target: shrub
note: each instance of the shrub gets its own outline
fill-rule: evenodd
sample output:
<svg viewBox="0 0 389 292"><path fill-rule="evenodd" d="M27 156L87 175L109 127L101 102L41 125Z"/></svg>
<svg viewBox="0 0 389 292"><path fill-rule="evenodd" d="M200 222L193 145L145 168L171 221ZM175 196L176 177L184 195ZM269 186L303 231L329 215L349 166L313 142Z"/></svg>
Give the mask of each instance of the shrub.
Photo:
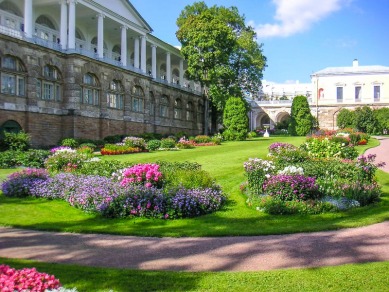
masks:
<svg viewBox="0 0 389 292"><path fill-rule="evenodd" d="M160 189L150 188L140 185L129 185L118 195L108 202L99 206L98 210L102 215L102 216L111 218L132 216L145 217L165 218L167 212L167 208L168 201Z"/></svg>
<svg viewBox="0 0 389 292"><path fill-rule="evenodd" d="M358 153L356 149L352 145L348 145L340 139L345 139L343 138L336 138L341 141L339 143L335 138L331 139L327 138L322 139L320 138L311 138L307 139L305 143L302 146L303 149L307 151L310 157L321 158L327 158L336 157L340 158L353 159L357 157Z"/></svg>
<svg viewBox="0 0 389 292"><path fill-rule="evenodd" d="M223 138L221 134L217 134L215 135L211 138L211 142L215 144L216 145L220 145L222 142Z"/></svg>
<svg viewBox="0 0 389 292"><path fill-rule="evenodd" d="M370 154L366 156L364 155L359 156L357 160L356 167L358 167L359 171L358 181L369 182L374 182L375 180L375 176L376 170L380 167L381 167L385 166L385 162L381 162L376 164L374 163L376 156L375 154Z"/></svg>
<svg viewBox="0 0 389 292"><path fill-rule="evenodd" d="M164 149L168 149L175 148L176 143L175 139L171 138L166 138L162 139L160 144L160 148Z"/></svg>
<svg viewBox="0 0 389 292"><path fill-rule="evenodd" d="M316 199L320 197L320 193L318 192L318 188L315 182L315 178L311 177L307 177L302 175L289 175L279 174L270 177L264 182L263 187L264 192L268 195L275 198L279 199L283 201L305 201L313 199Z"/></svg>
<svg viewBox="0 0 389 292"><path fill-rule="evenodd" d="M25 197L31 195L30 189L39 181L44 181L48 179L48 174L46 170L42 169L37 169L29 168L18 172L16 172L8 176L6 180L2 183L1 188L4 195L10 197Z"/></svg>
<svg viewBox="0 0 389 292"><path fill-rule="evenodd" d="M272 143L268 148L269 152L272 156L276 156L280 155L283 151L284 150L288 150L286 151L292 150L296 150L297 148L296 146L292 145L293 144L278 142L274 142L276 143Z"/></svg>
<svg viewBox="0 0 389 292"><path fill-rule="evenodd" d="M355 128L356 126L356 118L355 111L352 111L344 108L340 110L337 116L337 126L342 129L347 128Z"/></svg>
<svg viewBox="0 0 389 292"><path fill-rule="evenodd" d="M105 142L106 143L111 144L120 143L123 139L126 136L120 135L111 135L113 136L108 136L103 139Z"/></svg>
<svg viewBox="0 0 389 292"><path fill-rule="evenodd" d="M275 169L273 162L256 158L251 158L246 162L244 163L244 167L248 181L248 186L249 190L252 195L259 195L263 193L263 184L267 176L268 176L274 173Z"/></svg>
<svg viewBox="0 0 389 292"><path fill-rule="evenodd" d="M269 196L264 196L260 198L259 203L257 209L258 209L272 215L285 215L300 214L304 215L311 214L320 214L326 212L336 211L337 209L334 205L328 202L316 201L285 201Z"/></svg>
<svg viewBox="0 0 389 292"><path fill-rule="evenodd" d="M96 144L89 142L85 143L81 143L79 144L79 148L85 147L89 147L90 148L94 151L96 150L97 146Z"/></svg>
<svg viewBox="0 0 389 292"><path fill-rule="evenodd" d="M132 148L139 148L143 150L146 149L146 143L144 139L143 138L133 137L125 137L122 142L125 145Z"/></svg>
<svg viewBox="0 0 389 292"><path fill-rule="evenodd" d="M250 139L257 137L258 137L258 135L255 131L251 131L247 133L247 138Z"/></svg>
<svg viewBox="0 0 389 292"><path fill-rule="evenodd" d="M220 208L226 200L225 196L222 193L219 189L210 188L200 189L188 189L182 188L172 194L171 195L171 202L172 216L177 218L181 218L194 217L210 213L219 210Z"/></svg>
<svg viewBox="0 0 389 292"><path fill-rule="evenodd" d="M291 149L285 149L281 148L280 150L279 148L277 155L273 157L272 156L273 161L277 168L283 168L290 165L295 164L301 163L309 159L308 153L306 151L297 148L293 150Z"/></svg>
<svg viewBox="0 0 389 292"><path fill-rule="evenodd" d="M147 146L146 147L148 150L153 151L158 150L156 149L160 148L161 142L160 140L151 140L147 142Z"/></svg>
<svg viewBox="0 0 389 292"><path fill-rule="evenodd" d="M78 147L78 141L77 143L76 139L72 138L66 138L62 140L60 144L62 146L66 146L71 148L75 148Z"/></svg>
<svg viewBox="0 0 389 292"><path fill-rule="evenodd" d="M305 136L310 132L313 127L314 119L311 114L308 102L306 96L296 96L293 100L291 110L291 114L290 123L288 128L288 132L293 136Z"/></svg>
<svg viewBox="0 0 389 292"><path fill-rule="evenodd" d="M135 148L124 145L110 144L105 144L105 145L100 151L101 155L118 155L125 154L138 153L142 151L143 150L139 148Z"/></svg>
<svg viewBox="0 0 389 292"><path fill-rule="evenodd" d="M195 148L196 143L195 145L194 141L186 140L185 138L181 138L176 145L177 148L182 149L191 149Z"/></svg>
<svg viewBox="0 0 389 292"><path fill-rule="evenodd" d="M198 135L193 138L195 139L193 139L196 144L207 143L212 142L212 140L210 136L206 135Z"/></svg>
<svg viewBox="0 0 389 292"><path fill-rule="evenodd" d="M163 172L164 176L164 188L169 189L176 189L182 187L189 189L194 188L210 188L215 186L215 182L213 178L209 174L209 173L203 170L173 170L175 171Z"/></svg>
<svg viewBox="0 0 389 292"><path fill-rule="evenodd" d="M76 172L80 174L87 175L97 175L111 178L114 174L121 173L122 170L131 166L131 164L114 160L100 160L97 158L91 158L93 159L89 160L82 164L82 165Z"/></svg>
<svg viewBox="0 0 389 292"><path fill-rule="evenodd" d="M88 154L82 153L78 153L74 150L68 150L66 151L57 151L52 155L46 159L45 164L46 169L51 173L57 173L61 171L71 172L76 170L81 167L87 161L93 157Z"/></svg>
<svg viewBox="0 0 389 292"><path fill-rule="evenodd" d="M224 109L223 116L223 122L225 129L223 136L225 140L245 140L247 136L248 130L248 121L247 110L246 106L244 102L241 98L235 97L229 97L226 102Z"/></svg>
<svg viewBox="0 0 389 292"><path fill-rule="evenodd" d="M82 153L92 155L94 152L94 148L92 148L88 146L84 145L86 146L81 146L75 150L79 153Z"/></svg>
<svg viewBox="0 0 389 292"><path fill-rule="evenodd" d="M162 182L162 174L159 170L160 166L157 164L138 164L124 170L123 170L122 174L123 178L120 183L123 186L135 184L136 185L143 185L149 188L154 186L155 187L160 186Z"/></svg>
<svg viewBox="0 0 389 292"><path fill-rule="evenodd" d="M45 159L50 155L50 152L46 150L40 150L30 149L26 151L17 151L11 150L0 152L0 168L9 168L21 166L36 168L43 168Z"/></svg>
<svg viewBox="0 0 389 292"><path fill-rule="evenodd" d="M55 276L44 273L40 273L34 268L25 268L18 270L12 268L6 265L0 265L0 291L31 291L42 292L54 289L57 289L61 287L59 280L55 278Z"/></svg>
<svg viewBox="0 0 389 292"><path fill-rule="evenodd" d="M23 151L27 150L30 146L30 135L22 131L17 133L8 132L4 132L4 143L6 147L6 149L17 151Z"/></svg>

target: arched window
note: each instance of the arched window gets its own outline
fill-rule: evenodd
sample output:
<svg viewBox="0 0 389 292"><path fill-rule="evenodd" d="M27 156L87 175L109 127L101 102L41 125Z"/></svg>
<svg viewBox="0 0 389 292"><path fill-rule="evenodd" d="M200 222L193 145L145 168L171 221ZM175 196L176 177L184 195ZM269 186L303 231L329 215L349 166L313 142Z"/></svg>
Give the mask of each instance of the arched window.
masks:
<svg viewBox="0 0 389 292"><path fill-rule="evenodd" d="M6 94L20 96L25 96L25 80L26 76L25 69L23 65L20 60L15 57L8 55L1 58L1 93Z"/></svg>
<svg viewBox="0 0 389 292"><path fill-rule="evenodd" d="M56 67L50 65L46 65L43 69L43 75L42 73L43 78L37 80L36 85L36 89L37 97L46 100L54 100L58 101L61 100L62 94L62 79L61 75L59 71Z"/></svg>
<svg viewBox="0 0 389 292"><path fill-rule="evenodd" d="M176 99L174 105L174 119L181 119L182 117L182 103L180 99Z"/></svg>
<svg viewBox="0 0 389 292"><path fill-rule="evenodd" d="M169 100L167 96L163 95L160 100L160 116L163 117L168 117Z"/></svg>
<svg viewBox="0 0 389 292"><path fill-rule="evenodd" d="M55 30L56 28L54 24L47 16L43 15L39 16L36 20L36 23L47 27L51 29Z"/></svg>
<svg viewBox="0 0 389 292"><path fill-rule="evenodd" d="M193 110L193 104L192 102L188 102L186 106L186 120L191 121L193 121L194 117Z"/></svg>
<svg viewBox="0 0 389 292"><path fill-rule="evenodd" d="M135 112L143 112L144 106L144 93L141 87L139 86L134 86L132 90L132 110Z"/></svg>
<svg viewBox="0 0 389 292"><path fill-rule="evenodd" d="M114 81L111 81L109 89L107 93L107 103L108 107L119 109L123 109L124 99L124 92L123 87L120 81L116 80L112 80Z"/></svg>
<svg viewBox="0 0 389 292"><path fill-rule="evenodd" d="M93 105L99 105L99 83L97 78L94 74L90 73L88 73L83 76L82 92L81 103Z"/></svg>
<svg viewBox="0 0 389 292"><path fill-rule="evenodd" d="M22 129L19 123L13 120L9 120L5 122L0 126L0 138L3 138L4 136L4 132L13 133L18 133L23 130Z"/></svg>

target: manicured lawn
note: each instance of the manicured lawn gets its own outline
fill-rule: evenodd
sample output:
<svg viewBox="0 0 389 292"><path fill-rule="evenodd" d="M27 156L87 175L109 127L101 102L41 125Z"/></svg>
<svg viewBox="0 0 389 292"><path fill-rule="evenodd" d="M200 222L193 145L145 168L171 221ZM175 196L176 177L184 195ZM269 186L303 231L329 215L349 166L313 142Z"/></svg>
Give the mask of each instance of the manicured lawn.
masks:
<svg viewBox="0 0 389 292"><path fill-rule="evenodd" d="M326 230L361 226L389 220L389 175L381 171L378 172L379 181L385 193L380 203L373 205L344 212L302 216L271 216L249 208L245 205L246 197L240 193L239 186L245 179L243 167L243 162L252 157L265 158L268 152L267 147L274 142L288 142L299 146L305 138L275 137L267 139L262 138L243 142L231 142L225 143L221 146L207 147L170 152L157 152L105 157L103 159L113 159L135 162L154 162L159 160L178 161L195 161L201 164L204 170L209 171L228 196L229 200L224 209L216 213L192 219L174 220L144 219L106 219L90 214L86 214L81 211L71 207L65 202L30 198L16 199L0 196L0 225L32 229L73 232L92 233L108 233L145 236L212 236L277 234ZM359 147L360 151L368 147L378 145L378 141L371 139L368 146ZM0 170L0 180L7 172Z"/></svg>
<svg viewBox="0 0 389 292"><path fill-rule="evenodd" d="M387 274L389 267L389 262L357 264L329 267L305 269L291 269L271 271L254 272L174 272L133 270L106 268L100 268L44 263L12 259L0 258L0 263L7 264L15 268L36 267L39 272L44 272L55 275L67 289L76 287L79 291L197 291L388 291L389 281Z"/></svg>

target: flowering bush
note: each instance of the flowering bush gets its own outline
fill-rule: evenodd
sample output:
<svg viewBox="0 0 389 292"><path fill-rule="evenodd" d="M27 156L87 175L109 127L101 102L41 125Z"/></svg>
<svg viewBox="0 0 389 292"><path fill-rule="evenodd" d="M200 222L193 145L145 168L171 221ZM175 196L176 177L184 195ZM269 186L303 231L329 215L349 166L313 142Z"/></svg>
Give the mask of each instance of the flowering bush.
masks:
<svg viewBox="0 0 389 292"><path fill-rule="evenodd" d="M357 157L359 152L355 149L353 145L346 145L349 144L343 141L339 141L336 139L345 139L341 137L329 139L327 137L323 139L319 138L309 138L303 145L303 149L305 149L310 157L323 158L337 157L340 158L353 159Z"/></svg>
<svg viewBox="0 0 389 292"><path fill-rule="evenodd" d="M248 187L252 195L257 195L262 194L263 190L262 186L267 176L269 176L274 173L275 169L273 162L256 158L249 158L249 160L244 163L244 167L248 181Z"/></svg>
<svg viewBox="0 0 389 292"><path fill-rule="evenodd" d="M54 154L47 158L45 162L45 166L49 173L57 173L63 171L69 172L74 171L79 168L87 161L93 157L92 155L84 153L78 153L74 150L71 151L67 150L58 150Z"/></svg>
<svg viewBox="0 0 389 292"><path fill-rule="evenodd" d="M117 144L105 144L103 148L100 151L101 155L117 155L126 154L137 153L142 152L142 149L137 147L132 147L122 144L123 145Z"/></svg>
<svg viewBox="0 0 389 292"><path fill-rule="evenodd" d="M101 176L110 177L115 173L121 173L122 170L131 166L131 164L115 160L100 160L96 157L87 161L78 169L77 169L76 173L86 175L97 175Z"/></svg>
<svg viewBox="0 0 389 292"><path fill-rule="evenodd" d="M282 170L278 171L278 174L285 174L294 175L292 174L304 175L304 171L302 167L291 166L287 166Z"/></svg>
<svg viewBox="0 0 389 292"><path fill-rule="evenodd" d="M60 288L61 285L58 279L55 278L55 276L44 273L39 272L34 268L26 268L19 270L14 269L6 265L0 265L0 291L11 291L28 291L43 292L47 290L56 289Z"/></svg>
<svg viewBox="0 0 389 292"><path fill-rule="evenodd" d="M174 192L171 196L171 200L172 216L174 217L181 218L194 217L206 214L211 213L218 210L226 200L225 196L222 194L221 190L213 188L197 189L188 189L182 188Z"/></svg>
<svg viewBox="0 0 389 292"><path fill-rule="evenodd" d="M287 175L279 174L270 177L264 182L263 187L265 193L270 196L279 199L283 201L291 201L295 200L300 201L305 201L313 199L317 199L320 197L320 193L318 191L318 186L316 185L315 178L311 177L307 177L302 175Z"/></svg>
<svg viewBox="0 0 389 292"><path fill-rule="evenodd" d="M123 173L123 180L119 183L123 186L130 184L134 184L143 185L147 187L158 186L161 184L162 178L162 174L159 170L160 166L157 164L138 164L124 170Z"/></svg>
<svg viewBox="0 0 389 292"><path fill-rule="evenodd" d="M143 138L133 137L125 137L122 142L125 145L132 148L139 148L143 150L146 149L146 143L144 139Z"/></svg>
<svg viewBox="0 0 389 292"><path fill-rule="evenodd" d="M21 171L10 174L4 182L2 183L1 188L5 196L12 197L25 197L31 195L30 191L33 186L39 181L44 181L48 179L48 172L44 169L35 169L29 168Z"/></svg>
<svg viewBox="0 0 389 292"><path fill-rule="evenodd" d="M366 156L362 155L357 158L357 162L356 165L359 169L360 170L360 174L358 178L361 181L371 182L375 181L375 173L378 168L381 167L385 166L385 162L381 162L376 164L374 163L376 156L375 154L370 154Z"/></svg>
<svg viewBox="0 0 389 292"><path fill-rule="evenodd" d="M333 176L328 176L327 178L319 179L317 182L320 191L322 195L336 199L343 199L354 200L358 202L362 206L378 201L381 194L381 190L379 185L375 182L351 181L346 180L338 179Z"/></svg>
<svg viewBox="0 0 389 292"><path fill-rule="evenodd" d="M297 147L291 144L287 143L275 142L270 145L268 149L270 154L273 156L277 156L283 152L285 150L296 150L297 148Z"/></svg>
<svg viewBox="0 0 389 292"><path fill-rule="evenodd" d="M162 190L152 187L146 187L142 185L132 185L134 184L126 186L118 195L113 197L111 200L99 205L97 209L103 216L111 218L132 216L143 217L165 218L167 213L168 203L167 197L163 194Z"/></svg>
<svg viewBox="0 0 389 292"><path fill-rule="evenodd" d="M74 152L76 151L71 148L72 147L66 146L60 146L50 149L50 152L53 154L57 152L58 151L63 151Z"/></svg>
<svg viewBox="0 0 389 292"><path fill-rule="evenodd" d="M176 145L176 147L177 147L181 149L191 149L195 147L196 145L197 144L193 141L188 140L184 138L181 138Z"/></svg>
<svg viewBox="0 0 389 292"><path fill-rule="evenodd" d="M81 146L75 150L79 153L83 153L87 154L92 155L94 151L94 148L84 145L86 146Z"/></svg>
<svg viewBox="0 0 389 292"><path fill-rule="evenodd" d="M199 135L195 136L193 140L196 142L194 143L207 143L212 142L212 138L210 136L206 135Z"/></svg>

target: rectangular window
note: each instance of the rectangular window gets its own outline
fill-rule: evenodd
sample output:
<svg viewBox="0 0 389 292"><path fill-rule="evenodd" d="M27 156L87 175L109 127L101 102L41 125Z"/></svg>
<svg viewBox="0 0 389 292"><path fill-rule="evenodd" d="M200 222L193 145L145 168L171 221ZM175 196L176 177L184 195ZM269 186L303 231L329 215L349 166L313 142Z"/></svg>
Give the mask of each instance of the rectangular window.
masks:
<svg viewBox="0 0 389 292"><path fill-rule="evenodd" d="M15 76L3 73L1 75L1 93L9 94L14 95L16 94L16 80Z"/></svg>
<svg viewBox="0 0 389 292"><path fill-rule="evenodd" d="M355 100L356 102L360 102L361 100L361 86L356 86L355 89Z"/></svg>
<svg viewBox="0 0 389 292"><path fill-rule="evenodd" d="M83 103L88 104L93 104L93 98L94 98L93 94L93 90L88 88L85 88L84 91L83 99Z"/></svg>
<svg viewBox="0 0 389 292"><path fill-rule="evenodd" d="M380 101L380 86L374 86L374 101Z"/></svg>
<svg viewBox="0 0 389 292"><path fill-rule="evenodd" d="M343 87L337 87L337 102L343 102Z"/></svg>
<svg viewBox="0 0 389 292"><path fill-rule="evenodd" d="M53 100L54 98L54 87L52 83L45 83L44 81L43 86L43 99L46 100Z"/></svg>
<svg viewBox="0 0 389 292"><path fill-rule="evenodd" d="M41 82L42 81L38 80L36 82L36 94L37 98L41 98L42 94L41 96L41 90L42 90L41 86Z"/></svg>
<svg viewBox="0 0 389 292"><path fill-rule="evenodd" d="M59 101L61 100L61 87L60 85L56 85L56 89L55 98L58 102Z"/></svg>
<svg viewBox="0 0 389 292"><path fill-rule="evenodd" d="M108 94L107 100L108 104L109 107L119 109L123 109L123 96L119 94L115 94L111 93L112 94Z"/></svg>
<svg viewBox="0 0 389 292"><path fill-rule="evenodd" d="M160 110L160 116L164 117L168 117L168 107L165 105L161 105Z"/></svg>
<svg viewBox="0 0 389 292"><path fill-rule="evenodd" d="M20 96L24 96L25 94L25 84L24 79L23 77L19 77L17 78L18 86L18 90L17 95Z"/></svg>

